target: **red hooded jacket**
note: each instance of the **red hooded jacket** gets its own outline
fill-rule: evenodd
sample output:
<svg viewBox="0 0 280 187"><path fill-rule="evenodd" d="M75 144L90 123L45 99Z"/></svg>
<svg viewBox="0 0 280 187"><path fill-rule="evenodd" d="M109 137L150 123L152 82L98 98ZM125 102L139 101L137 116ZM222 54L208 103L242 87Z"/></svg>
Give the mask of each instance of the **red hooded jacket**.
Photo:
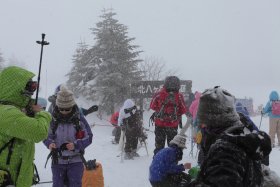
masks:
<svg viewBox="0 0 280 187"><path fill-rule="evenodd" d="M177 120L166 120L156 117L155 118L155 124L156 126L167 127L177 127L181 119L181 116L187 112L188 110L183 98L183 96L181 93L177 92L175 92L174 95L174 102L176 103L177 109L176 116L177 114ZM161 110L162 106L169 94L164 87L156 93L155 94L150 104L150 108L156 112L158 112ZM174 104L173 102L169 100L164 107L164 113L170 114L170 113L174 112Z"/></svg>
<svg viewBox="0 0 280 187"><path fill-rule="evenodd" d="M119 111L118 113L118 111L114 113L113 113L110 119L110 123L115 126L119 125L118 124Z"/></svg>

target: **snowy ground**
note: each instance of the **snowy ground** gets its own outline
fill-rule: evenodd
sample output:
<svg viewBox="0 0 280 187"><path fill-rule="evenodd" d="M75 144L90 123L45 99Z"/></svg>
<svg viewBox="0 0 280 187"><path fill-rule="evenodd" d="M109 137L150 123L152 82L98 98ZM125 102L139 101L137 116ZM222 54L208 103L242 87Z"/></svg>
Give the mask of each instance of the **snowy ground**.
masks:
<svg viewBox="0 0 280 187"><path fill-rule="evenodd" d="M95 114L91 114L87 117L89 124L97 124L92 129L94 135L93 138L93 142L86 150L85 159L95 159L101 163L103 167L103 172L105 184L105 187L149 187L150 185L148 179L148 169L152 159L154 144L154 136L153 132L154 127L149 127L148 120L150 113L146 112L145 111L144 116L145 127L149 129L148 134L148 156L144 148L141 148L138 153L142 156L133 160L125 160L122 164L120 158L116 156L120 153L117 145L112 144L111 141L113 137L111 135L112 127L108 121L108 117L101 120L98 119ZM48 167L44 168L46 158L49 152L43 144L41 143L36 144L36 151L35 162L39 171L41 182L50 181L52 180L52 175L50 167L51 163L50 159L47 166ZM276 171L279 176L280 174L280 163L279 159L280 155L280 148L274 148L270 156L270 166L272 170ZM185 150L182 162L191 162L193 167L196 163L196 150L193 151L193 157L190 153L190 139L187 145L188 149ZM263 118L262 121L261 130L268 132L268 118ZM251 118L259 127L260 121L260 116ZM53 185L50 183L48 184L39 184L40 187L49 187ZM188 136L190 135L189 129L187 132Z"/></svg>

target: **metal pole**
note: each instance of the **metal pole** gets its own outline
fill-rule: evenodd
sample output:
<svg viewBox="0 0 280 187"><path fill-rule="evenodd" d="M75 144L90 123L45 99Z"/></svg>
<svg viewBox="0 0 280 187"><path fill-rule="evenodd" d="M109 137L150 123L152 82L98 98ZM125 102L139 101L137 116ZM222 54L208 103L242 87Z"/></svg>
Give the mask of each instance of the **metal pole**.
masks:
<svg viewBox="0 0 280 187"><path fill-rule="evenodd" d="M259 131L260 130L262 121L263 115L262 113L261 116L259 127Z"/></svg>
<svg viewBox="0 0 280 187"><path fill-rule="evenodd" d="M36 91L35 105L36 103L37 105L38 98L39 88L40 82L41 66L42 62L43 50L44 45L49 45L49 42L48 42L43 39L45 39L45 35L46 34L42 33L42 40L40 41L36 41L36 43L41 45L40 61L39 66L38 81L38 87Z"/></svg>

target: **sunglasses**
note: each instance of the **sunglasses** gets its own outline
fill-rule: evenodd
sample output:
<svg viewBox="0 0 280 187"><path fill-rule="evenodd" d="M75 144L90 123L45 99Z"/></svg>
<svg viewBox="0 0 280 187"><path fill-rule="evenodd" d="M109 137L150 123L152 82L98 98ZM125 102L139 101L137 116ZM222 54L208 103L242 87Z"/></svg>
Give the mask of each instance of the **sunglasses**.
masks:
<svg viewBox="0 0 280 187"><path fill-rule="evenodd" d="M62 112L63 111L68 112L72 110L72 108L58 108L58 110Z"/></svg>

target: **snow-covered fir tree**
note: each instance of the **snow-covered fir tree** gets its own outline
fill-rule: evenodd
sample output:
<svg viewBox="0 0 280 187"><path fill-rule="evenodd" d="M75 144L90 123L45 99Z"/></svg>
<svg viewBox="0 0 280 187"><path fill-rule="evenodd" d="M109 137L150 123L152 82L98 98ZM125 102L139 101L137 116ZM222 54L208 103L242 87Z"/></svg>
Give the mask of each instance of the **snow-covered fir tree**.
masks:
<svg viewBox="0 0 280 187"><path fill-rule="evenodd" d="M138 67L138 63L142 61L139 57L140 51L136 50L139 46L130 43L136 39L128 37L127 26L120 24L118 20L113 17L117 14L110 10L103 10L103 14L101 16L101 21L97 23L95 27L91 29L96 41L95 45L85 54L86 67L86 71L84 78L84 93L86 93L86 97L91 100L99 101L102 109L109 113L113 112L115 106L120 106L124 100L130 97L130 84L134 81L138 81L142 79L141 72Z"/></svg>
<svg viewBox="0 0 280 187"><path fill-rule="evenodd" d="M72 59L73 66L70 71L66 76L68 76L67 86L75 93L75 95L83 94L83 88L85 84L86 79L84 78L85 76L87 67L86 66L86 62L85 57L86 59L86 53L88 50L88 45L87 45L82 41L78 43L78 47L75 52Z"/></svg>

